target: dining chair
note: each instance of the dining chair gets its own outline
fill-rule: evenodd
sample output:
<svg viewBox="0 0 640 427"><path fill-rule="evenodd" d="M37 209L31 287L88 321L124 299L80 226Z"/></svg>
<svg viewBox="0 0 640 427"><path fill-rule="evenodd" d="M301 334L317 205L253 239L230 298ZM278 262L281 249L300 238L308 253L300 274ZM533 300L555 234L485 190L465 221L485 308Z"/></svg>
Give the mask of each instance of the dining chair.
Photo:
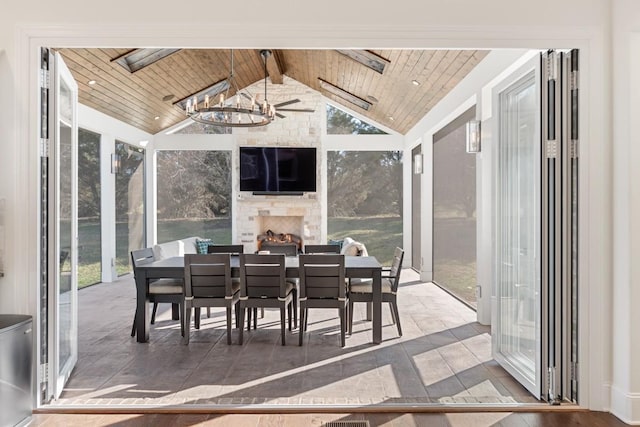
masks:
<svg viewBox="0 0 640 427"><path fill-rule="evenodd" d="M304 246L304 250L305 254L340 254L340 246L331 244L312 244Z"/></svg>
<svg viewBox="0 0 640 427"><path fill-rule="evenodd" d="M238 255L244 252L244 244L233 244L229 245L223 244L209 244L207 248L207 254L214 254L227 253L233 255ZM196 328L199 328L200 309L197 307L195 314L198 323L195 324ZM207 318L211 318L211 312L210 307L207 307ZM239 277L232 277L232 281L239 283Z"/></svg>
<svg viewBox="0 0 640 427"><path fill-rule="evenodd" d="M184 288L185 292L184 318L184 334L183 343L188 345L190 336L191 311L192 307L197 310L202 307L226 307L227 344L231 344L232 315L231 311L234 307L238 326L240 283L232 280L231 274L230 253L221 253L219 254L185 254L184 262L185 274ZM196 316L196 322L199 327L199 316Z"/></svg>
<svg viewBox="0 0 640 427"><path fill-rule="evenodd" d="M396 324L399 336L402 336L402 332L397 303L397 294L404 254L404 250L398 247L395 248L391 267L383 269L381 281L382 297L382 302L389 303L393 321ZM352 334L353 314L353 304L357 302L373 303L372 279L352 279L349 291L349 334Z"/></svg>
<svg viewBox="0 0 640 427"><path fill-rule="evenodd" d="M323 308L338 309L340 319L341 347L345 347L346 313L349 303L345 278L345 256L338 254L307 254L299 256L300 296L300 318L299 345L303 345L303 338L307 328L309 308Z"/></svg>
<svg viewBox="0 0 640 427"><path fill-rule="evenodd" d="M285 279L286 267L284 254L269 254L265 255L251 254L240 254L240 277L241 281L240 292L240 344L243 344L243 325L246 308L250 310L246 329L251 330L251 309L259 307L275 307L280 309L281 325L281 343L285 346L285 318L288 310L289 325L289 331L291 331L293 291L296 287ZM257 329L257 319L254 315L254 329Z"/></svg>
<svg viewBox="0 0 640 427"><path fill-rule="evenodd" d="M158 303L170 303L179 305L179 312L182 313L184 304L183 285L183 280L179 279L165 278L160 279L153 279L149 281L147 297L154 304L150 323L154 325ZM136 267L150 263L156 260L152 248L145 248L143 249L131 251L131 257L135 280L135 273ZM131 335L134 338L136 331L135 325L138 314L136 309ZM184 336L184 328L182 320L181 323L181 332Z"/></svg>
<svg viewBox="0 0 640 427"><path fill-rule="evenodd" d="M293 243L289 244L275 244L266 242L261 245L261 250L268 250L270 254L283 254L286 256L298 256L298 251L297 244ZM298 278L286 278L287 282L291 283L294 287L293 292L294 304L295 308L293 311L293 327L296 328L298 323L298 312L299 300L298 296L299 280ZM261 316L264 317L264 308L261 308ZM254 316L256 315L257 309L254 309ZM249 312L249 317L252 315Z"/></svg>

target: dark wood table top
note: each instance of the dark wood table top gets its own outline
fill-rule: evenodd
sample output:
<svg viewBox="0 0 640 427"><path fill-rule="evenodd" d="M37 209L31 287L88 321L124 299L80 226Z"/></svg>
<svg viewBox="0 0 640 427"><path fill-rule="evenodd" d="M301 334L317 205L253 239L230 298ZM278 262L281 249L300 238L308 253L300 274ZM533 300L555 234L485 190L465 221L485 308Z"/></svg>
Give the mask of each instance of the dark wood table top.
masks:
<svg viewBox="0 0 640 427"><path fill-rule="evenodd" d="M373 270L383 268L374 256L345 256L345 267L348 278L350 273L357 274L356 270ZM154 270L159 272L163 270L174 270L184 268L184 257L178 256L156 261L136 267L139 270ZM287 276L292 277L297 277L299 265L299 257L285 257ZM231 256L231 267L233 271L239 269L239 256Z"/></svg>

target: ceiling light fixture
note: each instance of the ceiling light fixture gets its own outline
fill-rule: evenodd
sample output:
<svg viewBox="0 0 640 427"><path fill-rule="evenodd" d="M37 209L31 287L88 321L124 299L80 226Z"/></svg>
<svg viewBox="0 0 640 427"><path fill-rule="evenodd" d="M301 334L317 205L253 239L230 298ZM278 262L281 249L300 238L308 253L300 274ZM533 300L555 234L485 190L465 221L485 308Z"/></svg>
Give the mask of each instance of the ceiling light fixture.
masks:
<svg viewBox="0 0 640 427"><path fill-rule="evenodd" d="M412 79L412 84L416 86L419 86L420 85L420 81L419 83L418 81L414 79L413 81Z"/></svg>
<svg viewBox="0 0 640 427"><path fill-rule="evenodd" d="M264 100L260 101L257 95L253 96L245 91L241 92L237 85L234 75L234 61L233 50L231 50L230 61L230 74L226 81L228 85L225 92L220 94L217 102L207 94L202 100L196 95L187 100L185 109L187 116L197 122L204 124L225 127L257 127L269 124L276 117L276 109L274 105L269 104L267 96L267 60L272 53L268 50L260 50L264 65ZM229 90L232 86L236 93L229 97Z"/></svg>
<svg viewBox="0 0 640 427"><path fill-rule="evenodd" d="M89 80L87 83L90 85L94 85L96 84L96 80Z"/></svg>
<svg viewBox="0 0 640 427"><path fill-rule="evenodd" d="M328 92L365 110L369 110L372 105L372 103L357 96L333 84L326 81L321 78L318 78L320 87Z"/></svg>

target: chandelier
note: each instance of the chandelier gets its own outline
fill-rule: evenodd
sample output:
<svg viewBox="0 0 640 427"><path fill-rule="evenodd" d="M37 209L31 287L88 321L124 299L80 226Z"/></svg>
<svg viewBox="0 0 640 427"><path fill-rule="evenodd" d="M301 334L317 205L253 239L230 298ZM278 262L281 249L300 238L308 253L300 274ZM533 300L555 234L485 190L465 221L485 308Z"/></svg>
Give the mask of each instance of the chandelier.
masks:
<svg viewBox="0 0 640 427"><path fill-rule="evenodd" d="M227 80L226 90L218 95L211 96L205 95L203 99L198 99L197 94L187 101L185 114L195 121L204 124L225 127L256 127L268 125L276 117L276 109L274 105L269 103L267 97L267 60L272 52L268 50L260 50L264 65L264 99L260 101L258 93L255 97L246 91L241 92L237 85L234 74L234 61L233 50L231 50L230 69L230 74ZM235 95L229 96L229 90L233 87Z"/></svg>

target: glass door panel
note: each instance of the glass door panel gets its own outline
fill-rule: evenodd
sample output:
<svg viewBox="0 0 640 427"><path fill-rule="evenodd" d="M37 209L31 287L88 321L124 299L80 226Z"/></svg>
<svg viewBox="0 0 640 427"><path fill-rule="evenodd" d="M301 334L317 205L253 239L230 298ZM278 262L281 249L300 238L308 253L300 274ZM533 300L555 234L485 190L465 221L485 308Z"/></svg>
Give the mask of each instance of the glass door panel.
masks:
<svg viewBox="0 0 640 427"><path fill-rule="evenodd" d="M512 375L537 397L541 396L541 300L540 289L541 267L540 166L540 119L538 77L537 67L533 69L497 94L499 122L499 136L496 146L496 174L495 215L496 245L495 262L496 297L495 301L496 315L492 333L493 337L494 357Z"/></svg>
<svg viewBox="0 0 640 427"><path fill-rule="evenodd" d="M60 56L55 54L55 84L56 91L54 97L55 136L52 146L52 154L55 166L52 193L54 197L54 214L52 219L55 236L52 240L55 246L51 252L53 257L50 261L56 272L52 277L55 281L50 288L53 292L52 298L54 318L50 325L53 329L50 336L53 340L51 347L53 353L52 357L51 382L54 386L53 394L55 398L59 396L77 360L77 175L77 127L76 118L77 96L77 86Z"/></svg>

